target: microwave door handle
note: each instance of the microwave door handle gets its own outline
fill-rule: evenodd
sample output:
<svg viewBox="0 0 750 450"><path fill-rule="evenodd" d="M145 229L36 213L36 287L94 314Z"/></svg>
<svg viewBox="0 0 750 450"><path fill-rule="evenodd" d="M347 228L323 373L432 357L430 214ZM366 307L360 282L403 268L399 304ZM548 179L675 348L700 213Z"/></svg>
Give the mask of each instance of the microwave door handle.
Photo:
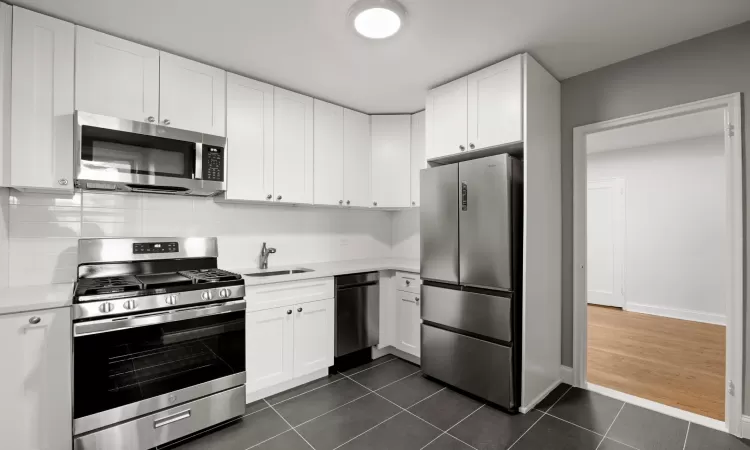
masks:
<svg viewBox="0 0 750 450"><path fill-rule="evenodd" d="M195 168L194 179L198 180L202 179L203 171L203 143L195 143Z"/></svg>
<svg viewBox="0 0 750 450"><path fill-rule="evenodd" d="M241 311L246 310L246 304L245 300L237 300L214 306L203 306L160 313L149 314L145 314L134 316L100 320L96 321L82 322L74 324L74 336L82 336L109 332L127 328L132 328L160 324L185 320L219 314Z"/></svg>

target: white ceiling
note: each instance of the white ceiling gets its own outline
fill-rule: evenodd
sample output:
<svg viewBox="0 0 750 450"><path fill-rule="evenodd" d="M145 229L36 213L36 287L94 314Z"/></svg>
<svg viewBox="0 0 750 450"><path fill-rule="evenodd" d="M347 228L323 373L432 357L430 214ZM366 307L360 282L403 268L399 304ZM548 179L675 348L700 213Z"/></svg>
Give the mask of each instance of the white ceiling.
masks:
<svg viewBox="0 0 750 450"><path fill-rule="evenodd" d="M588 154L615 150L630 149L653 145L711 136L721 136L724 132L724 109L718 109L683 115L594 133L586 136L586 150Z"/></svg>
<svg viewBox="0 0 750 450"><path fill-rule="evenodd" d="M409 15L407 27L394 38L383 41L369 41L354 34L345 17L354 0L10 0L16 4L112 34L172 52L368 113L411 112L423 109L426 90L514 54L528 50L560 80L750 19L750 0L401 0Z"/></svg>

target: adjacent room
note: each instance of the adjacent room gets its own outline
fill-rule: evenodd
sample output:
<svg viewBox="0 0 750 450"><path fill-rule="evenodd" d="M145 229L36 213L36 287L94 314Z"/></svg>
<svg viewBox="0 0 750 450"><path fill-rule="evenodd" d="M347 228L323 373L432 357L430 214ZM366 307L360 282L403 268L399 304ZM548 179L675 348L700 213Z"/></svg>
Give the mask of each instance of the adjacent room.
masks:
<svg viewBox="0 0 750 450"><path fill-rule="evenodd" d="M726 343L726 216L725 131L723 110L713 110L599 132L587 136L588 364L588 382L723 421Z"/></svg>

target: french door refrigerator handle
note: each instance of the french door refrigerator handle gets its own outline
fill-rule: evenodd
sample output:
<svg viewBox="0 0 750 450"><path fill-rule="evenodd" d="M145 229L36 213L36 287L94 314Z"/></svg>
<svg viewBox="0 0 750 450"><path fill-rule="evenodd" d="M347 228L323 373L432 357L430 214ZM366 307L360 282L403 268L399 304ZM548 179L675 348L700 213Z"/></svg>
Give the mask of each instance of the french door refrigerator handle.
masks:
<svg viewBox="0 0 750 450"><path fill-rule="evenodd" d="M468 185L467 183L462 181L461 184L461 199L462 211L467 211L468 209Z"/></svg>

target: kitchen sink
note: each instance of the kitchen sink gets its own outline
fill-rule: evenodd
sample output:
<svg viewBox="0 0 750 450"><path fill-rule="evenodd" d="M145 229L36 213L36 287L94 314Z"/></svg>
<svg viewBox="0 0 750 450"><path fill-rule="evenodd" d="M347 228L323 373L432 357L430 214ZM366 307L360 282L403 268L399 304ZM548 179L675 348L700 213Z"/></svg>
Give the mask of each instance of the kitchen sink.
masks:
<svg viewBox="0 0 750 450"><path fill-rule="evenodd" d="M288 275L301 273L312 272L312 269L300 268L295 268L295 269L272 271L267 271L244 274L247 276L252 277L263 277L284 275Z"/></svg>

